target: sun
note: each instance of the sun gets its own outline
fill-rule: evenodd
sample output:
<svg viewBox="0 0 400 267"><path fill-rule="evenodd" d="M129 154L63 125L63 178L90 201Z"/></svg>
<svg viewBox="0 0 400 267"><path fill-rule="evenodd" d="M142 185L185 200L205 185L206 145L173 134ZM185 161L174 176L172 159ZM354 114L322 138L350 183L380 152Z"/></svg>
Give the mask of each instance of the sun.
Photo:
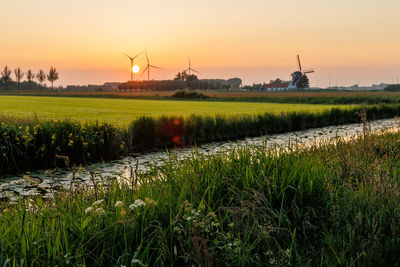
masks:
<svg viewBox="0 0 400 267"><path fill-rule="evenodd" d="M139 66L135 65L132 67L132 72L134 73L138 73L140 69Z"/></svg>

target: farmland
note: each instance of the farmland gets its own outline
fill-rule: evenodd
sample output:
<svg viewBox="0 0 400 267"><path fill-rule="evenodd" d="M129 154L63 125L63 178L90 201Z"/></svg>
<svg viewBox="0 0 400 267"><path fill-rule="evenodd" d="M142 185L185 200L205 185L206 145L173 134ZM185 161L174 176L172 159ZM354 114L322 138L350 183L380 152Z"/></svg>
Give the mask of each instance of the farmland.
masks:
<svg viewBox="0 0 400 267"><path fill-rule="evenodd" d="M207 101L216 102L220 101L233 102L257 102L280 103L305 104L332 104L336 105L341 104L400 104L400 92L372 91L341 91L325 90L313 91L309 90L307 91L282 91L278 92L252 91L196 91L208 98ZM0 95L19 95L42 96L74 97L89 98L117 98L128 99L169 100L174 99L174 95L177 91L138 91L134 92L116 91L110 91L98 92L90 91L86 92L78 91L61 91L53 92L49 91L19 92L16 91L10 92L1 91Z"/></svg>
<svg viewBox="0 0 400 267"><path fill-rule="evenodd" d="M186 117L193 114L202 115L220 115L261 114L266 112L275 114L283 112L318 112L330 109L335 106L329 105L293 104L269 103L229 102L201 101L148 100L94 98L60 97L3 96L0 96L0 113L4 115L12 115L18 117L29 117L36 116L40 119L66 119L66 118L83 122L90 121L114 121L120 125L125 126L133 120L141 116L145 116L159 117L163 115L168 116L181 116ZM336 107L346 107L337 105Z"/></svg>

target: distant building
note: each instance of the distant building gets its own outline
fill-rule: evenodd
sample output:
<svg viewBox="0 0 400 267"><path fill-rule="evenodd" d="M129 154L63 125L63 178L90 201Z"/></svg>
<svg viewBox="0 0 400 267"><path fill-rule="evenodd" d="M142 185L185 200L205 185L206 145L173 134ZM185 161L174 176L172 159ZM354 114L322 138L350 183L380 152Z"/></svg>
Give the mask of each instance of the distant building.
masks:
<svg viewBox="0 0 400 267"><path fill-rule="evenodd" d="M119 89L119 85L123 84L119 82L107 82L102 85L104 86L102 86L104 91L118 91Z"/></svg>
<svg viewBox="0 0 400 267"><path fill-rule="evenodd" d="M262 90L269 91L277 91L286 90L288 87L290 83L290 81L284 81L278 78L275 80L270 80L270 82L268 84L264 83L260 89Z"/></svg>
<svg viewBox="0 0 400 267"><path fill-rule="evenodd" d="M326 89L335 90L350 90L354 91L377 90L382 90L388 86L388 84L386 83L380 83L382 84L377 84L379 85L374 84L370 86L360 86L356 84L351 86L346 87L344 86L334 86L326 88Z"/></svg>

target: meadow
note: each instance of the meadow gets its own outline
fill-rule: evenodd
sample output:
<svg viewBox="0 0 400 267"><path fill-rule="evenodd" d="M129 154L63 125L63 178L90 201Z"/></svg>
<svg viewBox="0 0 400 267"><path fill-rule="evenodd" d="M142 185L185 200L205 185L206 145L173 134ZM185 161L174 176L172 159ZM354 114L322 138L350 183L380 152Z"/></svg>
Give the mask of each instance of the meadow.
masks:
<svg viewBox="0 0 400 267"><path fill-rule="evenodd" d="M324 104L329 105L352 104L400 104L400 93L387 91L356 91L322 90L288 91L275 91L271 92L261 91L216 91L207 90L203 91L188 91L191 92L197 92L204 95L209 102L218 102L222 101L227 102L285 103L300 104ZM95 91L91 92L73 91L59 91L55 92L47 91L42 91L22 92L15 91L11 92L0 92L0 95L16 95L45 96L71 97L90 98L146 99L151 100L171 100L175 99L174 95L177 91L136 91L132 92L120 91ZM205 100L200 98L197 100Z"/></svg>
<svg viewBox="0 0 400 267"><path fill-rule="evenodd" d="M88 186L71 181L70 189L56 192L53 199L44 199L37 197L22 199L13 205L6 203L0 204L0 265L7 266L33 265L44 266L82 265L87 266L214 266L301 266L396 266L400 259L400 197L399 180L400 166L398 162L400 132L387 132L383 134L370 134L366 131L365 135L346 142L341 140L316 144L310 147L296 147L267 149L263 147L246 147L207 157L198 154L194 150L192 157L180 162L172 155L164 167L153 166L149 173L133 173L131 179L117 183L118 177L103 180Z"/></svg>
<svg viewBox="0 0 400 267"><path fill-rule="evenodd" d="M17 117L31 117L35 116L40 119L69 119L83 122L92 121L110 122L113 121L122 126L126 126L133 120L143 116L150 116L156 118L163 116L178 116L187 117L193 114L202 116L206 115L210 116L215 115L227 115L232 116L245 114L250 115L268 113L276 114L283 112L318 112L341 106L337 105L286 104L274 103L262 103L199 101L153 100L118 99L98 98L58 97L18 96L8 96L2 95L0 98L0 114L11 115Z"/></svg>

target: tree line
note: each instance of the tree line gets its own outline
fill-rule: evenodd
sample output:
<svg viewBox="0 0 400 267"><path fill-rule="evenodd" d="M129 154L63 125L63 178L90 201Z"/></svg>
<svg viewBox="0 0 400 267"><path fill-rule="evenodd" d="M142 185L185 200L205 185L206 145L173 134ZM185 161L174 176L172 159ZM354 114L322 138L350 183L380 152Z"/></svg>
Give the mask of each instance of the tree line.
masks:
<svg viewBox="0 0 400 267"><path fill-rule="evenodd" d="M34 73L30 68L25 72L22 71L20 67L13 70L6 66L1 72L0 85L0 89L9 90L11 86L16 87L20 89L37 89L46 87L46 80L51 83L51 88L54 89L54 82L59 79L59 74L55 67L51 66L47 74L41 69L38 73ZM27 80L23 81L23 79L25 76ZM12 74L14 74L14 78L13 80ZM35 80L38 82L36 84Z"/></svg>
<svg viewBox="0 0 400 267"><path fill-rule="evenodd" d="M120 84L119 87L120 90L141 90L145 91L170 90L181 90L185 89L198 90L216 90L223 89L227 90L233 88L239 88L242 82L242 80L238 78L233 78L228 80L216 79L199 79L196 75L185 72L186 71L177 73L173 80L161 80L139 81L129 81L125 83Z"/></svg>

